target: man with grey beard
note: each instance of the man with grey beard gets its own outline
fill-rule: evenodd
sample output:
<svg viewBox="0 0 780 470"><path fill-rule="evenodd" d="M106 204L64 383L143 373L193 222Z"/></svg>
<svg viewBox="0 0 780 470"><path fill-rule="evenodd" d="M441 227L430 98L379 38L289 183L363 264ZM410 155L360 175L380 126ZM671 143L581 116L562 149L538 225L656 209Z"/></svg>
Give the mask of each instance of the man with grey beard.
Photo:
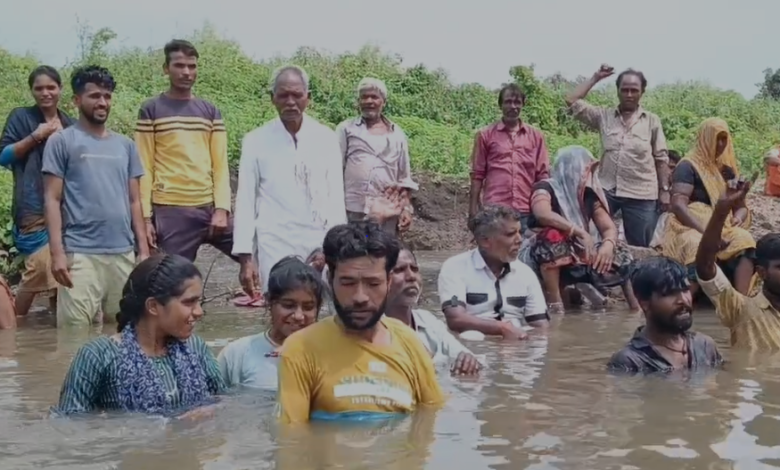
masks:
<svg viewBox="0 0 780 470"><path fill-rule="evenodd" d="M706 335L689 331L693 321L693 310L690 286L685 268L675 261L665 257L653 257L639 261L631 277L632 286L637 299L645 316L646 324L638 328L626 347L612 356L608 366L611 370L632 373L645 373L668 372L684 369L714 368L720 366L723 360L712 338Z"/></svg>

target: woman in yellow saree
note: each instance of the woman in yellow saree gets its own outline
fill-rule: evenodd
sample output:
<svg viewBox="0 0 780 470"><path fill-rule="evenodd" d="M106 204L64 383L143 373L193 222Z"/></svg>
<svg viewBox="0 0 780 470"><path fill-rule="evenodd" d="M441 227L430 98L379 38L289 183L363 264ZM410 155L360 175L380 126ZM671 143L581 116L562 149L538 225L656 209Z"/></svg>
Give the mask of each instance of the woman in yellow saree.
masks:
<svg viewBox="0 0 780 470"><path fill-rule="evenodd" d="M717 118L709 118L700 125L694 147L677 166L672 177L671 215L667 223L661 246L662 253L687 267L692 285L696 286L694 262L702 234L711 216L715 203L726 190L726 181L739 177L738 167L728 126L724 120ZM719 265L738 291L747 295L750 289L754 271L754 261L753 256L756 244L748 229L751 222L750 210L744 205L735 209L723 229L721 247L717 256Z"/></svg>

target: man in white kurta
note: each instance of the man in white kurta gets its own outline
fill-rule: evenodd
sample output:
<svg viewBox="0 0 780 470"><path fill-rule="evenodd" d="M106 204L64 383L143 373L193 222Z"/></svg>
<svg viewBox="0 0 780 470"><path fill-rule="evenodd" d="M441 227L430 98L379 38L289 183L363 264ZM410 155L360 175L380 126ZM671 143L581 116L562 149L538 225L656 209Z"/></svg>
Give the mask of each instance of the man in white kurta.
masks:
<svg viewBox="0 0 780 470"><path fill-rule="evenodd" d="M279 117L248 133L243 140L234 217L234 238L233 253L242 260L241 284L248 290L249 276L258 273L262 284L262 292L266 292L268 275L273 265L285 256L294 255L306 259L316 250L320 250L326 232L332 227L346 222L341 152L337 136L334 131L304 113L308 100L308 78L302 69L291 65L277 70L272 81L272 99L279 113Z"/></svg>

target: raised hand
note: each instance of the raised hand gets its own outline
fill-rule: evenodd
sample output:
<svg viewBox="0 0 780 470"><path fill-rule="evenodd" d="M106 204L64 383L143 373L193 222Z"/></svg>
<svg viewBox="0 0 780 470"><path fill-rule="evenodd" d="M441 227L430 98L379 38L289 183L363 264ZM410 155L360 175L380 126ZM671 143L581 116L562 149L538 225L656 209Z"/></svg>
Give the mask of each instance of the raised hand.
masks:
<svg viewBox="0 0 780 470"><path fill-rule="evenodd" d="M614 67L607 64L602 64L599 69L599 70L594 73L594 78L600 81L613 75L614 73Z"/></svg>

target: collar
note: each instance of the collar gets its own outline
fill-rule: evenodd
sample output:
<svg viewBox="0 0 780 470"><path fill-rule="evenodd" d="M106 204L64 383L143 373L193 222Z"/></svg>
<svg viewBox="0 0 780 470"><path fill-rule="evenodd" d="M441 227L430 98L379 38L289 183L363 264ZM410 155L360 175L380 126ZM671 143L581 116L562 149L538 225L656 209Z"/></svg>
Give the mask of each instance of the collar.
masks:
<svg viewBox="0 0 780 470"><path fill-rule="evenodd" d="M380 114L380 118L387 126L391 132L395 131L395 123L394 123L387 118L384 114ZM365 122L364 117L360 116L355 119L354 124L357 126L365 126Z"/></svg>
<svg viewBox="0 0 780 470"><path fill-rule="evenodd" d="M634 334L629 343L632 348L639 350L646 350L648 347L654 351L654 347L647 337L645 333L645 325L641 325L643 326L638 327ZM688 331L684 333L689 345L692 345L695 336L695 332Z"/></svg>
<svg viewBox="0 0 780 470"><path fill-rule="evenodd" d="M422 330L426 330L428 327L425 316L421 313L420 313L418 309L412 309L412 318L414 322L415 330L418 331Z"/></svg>
<svg viewBox="0 0 780 470"><path fill-rule="evenodd" d="M501 119L497 124L496 127L497 130L502 132L507 130L507 126L505 124ZM519 133L527 133L528 131L528 125L521 120L520 121Z"/></svg>
<svg viewBox="0 0 780 470"><path fill-rule="evenodd" d="M640 105L637 109L636 113L641 117L646 117L647 115L647 111ZM615 116L620 117L621 115L619 108L617 106L614 108L614 112Z"/></svg>
<svg viewBox="0 0 780 470"><path fill-rule="evenodd" d="M486 263L478 248L472 249L472 260L475 270L486 270L492 273ZM514 263L505 263L503 268L502 273L498 278L502 278L511 272L514 272L516 268L515 267Z"/></svg>
<svg viewBox="0 0 780 470"><path fill-rule="evenodd" d="M304 112L302 116L302 121L301 126L299 130L295 136L299 136L306 132L306 128L310 127L309 122L312 119ZM289 133L282 122L280 117L277 116L276 120L276 130L283 132L289 136Z"/></svg>
<svg viewBox="0 0 780 470"><path fill-rule="evenodd" d="M76 123L70 117L59 108L57 110L58 117L62 125L63 129L68 127ZM28 108L30 112L35 118L39 124L45 123L45 117L40 109L37 105L33 105Z"/></svg>

